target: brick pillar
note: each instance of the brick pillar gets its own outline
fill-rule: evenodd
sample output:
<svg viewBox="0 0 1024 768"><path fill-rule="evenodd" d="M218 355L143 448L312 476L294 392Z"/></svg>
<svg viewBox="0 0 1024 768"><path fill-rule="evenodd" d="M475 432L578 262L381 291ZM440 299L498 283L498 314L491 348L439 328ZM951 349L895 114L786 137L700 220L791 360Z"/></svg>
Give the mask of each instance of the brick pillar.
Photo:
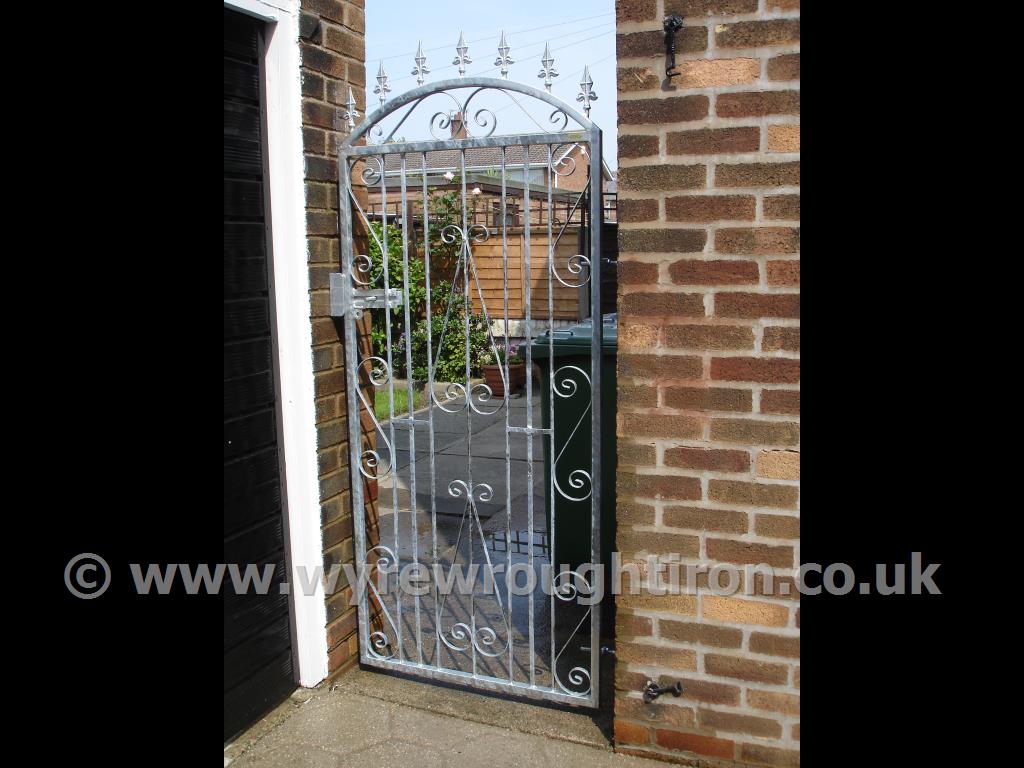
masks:
<svg viewBox="0 0 1024 768"><path fill-rule="evenodd" d="M799 0L617 0L619 175L618 547L625 561L677 553L685 563L769 564L791 574L799 562ZM760 578L731 596L713 595L699 576L693 594L618 596L615 734L617 748L685 763L794 766L799 764L799 613L796 595L766 595ZM662 19L671 12L683 14L685 27L676 37L679 75L666 84ZM639 690L649 677L662 682L683 680L685 695L644 705Z"/></svg>
<svg viewBox="0 0 1024 768"><path fill-rule="evenodd" d="M329 317L329 275L341 269L338 227L337 143L344 138L340 113L351 86L361 113L365 112L365 25L363 0L301 0L302 109L309 268L311 295L319 469L325 567L353 561L354 551L343 334L342 322ZM336 674L357 663L356 609L349 606L350 590L341 578L337 592L327 595L327 632L329 655L329 674ZM375 511L367 493L367 515L372 518ZM364 344L370 327L364 323Z"/></svg>

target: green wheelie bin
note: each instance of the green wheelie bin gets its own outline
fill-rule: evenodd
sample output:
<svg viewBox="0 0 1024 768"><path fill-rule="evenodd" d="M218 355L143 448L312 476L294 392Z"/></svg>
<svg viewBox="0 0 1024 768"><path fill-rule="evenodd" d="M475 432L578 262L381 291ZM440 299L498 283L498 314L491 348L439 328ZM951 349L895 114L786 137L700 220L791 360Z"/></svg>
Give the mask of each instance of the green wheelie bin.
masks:
<svg viewBox="0 0 1024 768"><path fill-rule="evenodd" d="M551 441L544 439L545 493L549 539L552 531L551 514L555 511L553 564L567 564L574 570L580 565L591 561L591 483L578 470L591 474L592 438L591 408L593 399L590 384L593 329L591 319L573 326L541 334L532 343L532 358L540 370L542 426L551 428L552 398L554 414L554 462L551 455ZM616 396L617 314L604 314L601 369L601 501L600 516L601 562L605 565L606 579L615 538ZM554 366L554 384L556 391L552 397L550 372ZM554 501L552 505L551 472L555 480Z"/></svg>

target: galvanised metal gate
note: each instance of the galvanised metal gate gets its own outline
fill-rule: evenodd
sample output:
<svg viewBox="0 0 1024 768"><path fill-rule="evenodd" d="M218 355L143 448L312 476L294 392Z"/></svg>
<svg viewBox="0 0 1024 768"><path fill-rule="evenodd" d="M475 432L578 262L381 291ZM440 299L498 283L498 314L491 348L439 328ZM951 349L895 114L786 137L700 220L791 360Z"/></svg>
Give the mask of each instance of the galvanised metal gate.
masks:
<svg viewBox="0 0 1024 768"><path fill-rule="evenodd" d="M601 322L593 323L591 370L552 362L538 386L550 388L549 407L542 413L533 376L532 339L553 351L559 326L587 317L600 317L602 189L601 131L588 119L593 92L585 71L580 97L586 117L549 93L503 79L461 78L420 86L390 101L383 67L377 77L381 106L360 124L351 92L346 113L349 135L338 149L342 272L332 276L332 314L344 317L349 413L363 416L349 419L356 562L374 571L358 602L361 662L370 666L497 691L591 707L597 706L599 685L599 605L585 605L596 583L592 570L558 568L559 500L590 500L590 519L572 522L573 534L588 537L592 564L600 558L601 408L589 407L575 425L560 425L558 401L588 389L592 405L600 401ZM568 429L570 443L589 419L591 439L583 466L568 466L572 451L553 452L555 430ZM510 351L518 341L525 365L524 394L515 395ZM479 378L482 362L496 364L501 388ZM366 347L364 310L373 310L374 348ZM402 590L398 575L409 566L428 581L412 580ZM499 116L526 131L498 133ZM457 570L472 579L470 589L459 588ZM421 83L425 69L420 55L415 72ZM408 139L419 127L430 139ZM380 571L391 571L381 590ZM459 60L469 58L460 39Z"/></svg>

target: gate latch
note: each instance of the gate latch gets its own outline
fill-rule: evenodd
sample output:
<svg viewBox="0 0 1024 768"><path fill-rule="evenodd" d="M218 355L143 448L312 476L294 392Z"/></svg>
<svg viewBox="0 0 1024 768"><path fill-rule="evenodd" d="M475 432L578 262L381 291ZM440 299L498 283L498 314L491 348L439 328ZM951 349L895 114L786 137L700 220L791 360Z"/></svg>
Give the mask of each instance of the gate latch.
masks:
<svg viewBox="0 0 1024 768"><path fill-rule="evenodd" d="M330 292L331 316L338 317L347 315L351 312L353 316L357 318L361 317L364 309L395 308L402 305L403 298L401 290L393 287L386 290L382 288L372 289L363 289L353 287L351 279L344 273L331 273L330 278Z"/></svg>
<svg viewBox="0 0 1024 768"><path fill-rule="evenodd" d="M679 681L670 686L659 686L652 680L648 680L642 689L643 695L643 701L646 703L651 703L660 696L666 693L670 693L675 697L681 696L682 692L682 685Z"/></svg>

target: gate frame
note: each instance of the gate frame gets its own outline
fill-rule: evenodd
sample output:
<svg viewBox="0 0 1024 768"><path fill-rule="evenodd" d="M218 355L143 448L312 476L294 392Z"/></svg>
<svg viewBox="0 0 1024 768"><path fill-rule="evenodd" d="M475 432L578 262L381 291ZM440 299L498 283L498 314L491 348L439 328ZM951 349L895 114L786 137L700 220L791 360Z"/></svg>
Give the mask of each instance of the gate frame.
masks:
<svg viewBox="0 0 1024 768"><path fill-rule="evenodd" d="M337 147L342 290L351 298L353 266L352 206L347 194L351 186L348 159L368 156L493 147L526 146L532 144L553 144L552 139L562 139L564 143L584 141L589 144L590 197L589 202L590 240L589 258L590 312L593 327L591 351L591 563L600 565L601 557L601 375L603 344L603 315L601 303L601 241L603 217L602 130L567 103L545 91L506 79L475 77L457 77L419 86L389 100L363 119ZM438 93L467 88L514 91L547 103L582 126L582 130L507 135L457 139L438 139L381 145L355 144L383 119L408 104ZM590 646L590 692L587 698L566 694L529 684L406 661L378 658L368 653L368 597L366 593L357 601L360 664L430 679L463 684L473 688L597 709L600 698L601 601L591 606ZM356 568L366 563L365 511L361 467L362 424L361 407L355 387L348 385L347 390L351 482ZM355 318L344 317L346 378L353 376L359 364Z"/></svg>

